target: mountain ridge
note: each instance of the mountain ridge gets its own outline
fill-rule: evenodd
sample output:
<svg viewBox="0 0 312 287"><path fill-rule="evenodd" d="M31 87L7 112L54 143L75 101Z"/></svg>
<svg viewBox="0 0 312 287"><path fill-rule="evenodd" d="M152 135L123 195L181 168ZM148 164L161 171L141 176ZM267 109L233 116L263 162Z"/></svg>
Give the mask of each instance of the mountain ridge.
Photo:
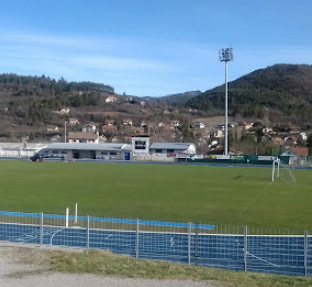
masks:
<svg viewBox="0 0 312 287"><path fill-rule="evenodd" d="M264 108L269 109L275 113L298 122L303 121L312 121L312 116L311 112L312 106L312 65L277 64L266 68L257 70L228 83L229 114L233 116L238 113L244 116L259 116ZM224 109L224 85L221 85L205 92L189 100L185 105L189 107L199 109L208 112L213 110L217 113Z"/></svg>

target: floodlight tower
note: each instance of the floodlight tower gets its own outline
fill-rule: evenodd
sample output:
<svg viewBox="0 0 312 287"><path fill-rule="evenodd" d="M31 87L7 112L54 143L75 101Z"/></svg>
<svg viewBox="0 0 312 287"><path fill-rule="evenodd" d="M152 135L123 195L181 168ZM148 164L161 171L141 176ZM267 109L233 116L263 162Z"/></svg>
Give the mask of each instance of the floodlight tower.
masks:
<svg viewBox="0 0 312 287"><path fill-rule="evenodd" d="M65 131L64 136L65 140L64 141L66 144L66 139L67 141L66 136L66 128L67 122L65 120Z"/></svg>
<svg viewBox="0 0 312 287"><path fill-rule="evenodd" d="M227 62L232 61L233 61L233 48L227 48L219 50L219 60L225 62L225 122L224 129L225 127L224 136L225 139L224 144L224 154L227 155L228 153L228 93L227 74Z"/></svg>

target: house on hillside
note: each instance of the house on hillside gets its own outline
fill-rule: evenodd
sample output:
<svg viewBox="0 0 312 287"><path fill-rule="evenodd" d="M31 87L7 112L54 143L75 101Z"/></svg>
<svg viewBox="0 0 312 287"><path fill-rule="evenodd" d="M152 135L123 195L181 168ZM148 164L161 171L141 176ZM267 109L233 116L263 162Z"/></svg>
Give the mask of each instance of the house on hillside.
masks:
<svg viewBox="0 0 312 287"><path fill-rule="evenodd" d="M171 123L172 126L177 127L180 125L180 121L178 120L172 120Z"/></svg>
<svg viewBox="0 0 312 287"><path fill-rule="evenodd" d="M224 137L224 131L219 129L217 130L213 131L215 132L210 133L210 137L213 137L220 138Z"/></svg>
<svg viewBox="0 0 312 287"><path fill-rule="evenodd" d="M56 111L52 111L52 113L57 114L68 114L70 110L68 107L64 107L60 108L60 109Z"/></svg>
<svg viewBox="0 0 312 287"><path fill-rule="evenodd" d="M105 100L106 103L112 103L117 101L117 97L112 95L108 96Z"/></svg>
<svg viewBox="0 0 312 287"><path fill-rule="evenodd" d="M203 129L205 126L203 123L199 122L195 122L194 127L199 129Z"/></svg>
<svg viewBox="0 0 312 287"><path fill-rule="evenodd" d="M99 135L94 133L78 132L69 132L67 137L68 139L68 143L98 143L99 141Z"/></svg>
<svg viewBox="0 0 312 287"><path fill-rule="evenodd" d="M284 140L285 146L292 146L297 145L297 138L294 136L287 136L282 140Z"/></svg>
<svg viewBox="0 0 312 287"><path fill-rule="evenodd" d="M116 131L117 129L117 127L113 125L107 124L109 125L103 125L102 128L102 132L109 131Z"/></svg>
<svg viewBox="0 0 312 287"><path fill-rule="evenodd" d="M128 118L127 119L123 119L123 125L128 125L132 126L133 124L133 123L132 119Z"/></svg>
<svg viewBox="0 0 312 287"><path fill-rule="evenodd" d="M263 133L266 134L273 134L273 129L270 127L264 127L262 130Z"/></svg>
<svg viewBox="0 0 312 287"><path fill-rule="evenodd" d="M275 145L282 146L284 143L283 139L279 137L278 137L271 138L272 141Z"/></svg>
<svg viewBox="0 0 312 287"><path fill-rule="evenodd" d="M307 134L304 132L302 132L299 134L304 141L308 140L307 139Z"/></svg>
<svg viewBox="0 0 312 287"><path fill-rule="evenodd" d="M70 111L71 110L67 107L62 107L59 111L60 114L68 114Z"/></svg>
<svg viewBox="0 0 312 287"><path fill-rule="evenodd" d="M255 123L250 123L244 122L243 124L243 128L244 130L248 130L252 128L254 124Z"/></svg>
<svg viewBox="0 0 312 287"><path fill-rule="evenodd" d="M60 142L61 140L61 136L59 135L55 135L51 138L51 142Z"/></svg>
<svg viewBox="0 0 312 287"><path fill-rule="evenodd" d="M50 125L46 127L46 132L51 133L58 131L60 129L55 125Z"/></svg>
<svg viewBox="0 0 312 287"><path fill-rule="evenodd" d="M71 125L78 125L79 123L78 119L76 118L69 118L68 120L68 124Z"/></svg>
<svg viewBox="0 0 312 287"><path fill-rule="evenodd" d="M288 156L290 157L289 162L290 165L298 165L303 166L305 161L308 159L309 155L309 148L307 147L294 147L292 146L288 148L285 151L281 156Z"/></svg>
<svg viewBox="0 0 312 287"><path fill-rule="evenodd" d="M108 139L107 138L106 136L102 135L99 137L99 143L106 143Z"/></svg>
<svg viewBox="0 0 312 287"><path fill-rule="evenodd" d="M83 132L94 133L96 132L96 128L97 128L95 124L94 123L90 123L82 127L82 130Z"/></svg>

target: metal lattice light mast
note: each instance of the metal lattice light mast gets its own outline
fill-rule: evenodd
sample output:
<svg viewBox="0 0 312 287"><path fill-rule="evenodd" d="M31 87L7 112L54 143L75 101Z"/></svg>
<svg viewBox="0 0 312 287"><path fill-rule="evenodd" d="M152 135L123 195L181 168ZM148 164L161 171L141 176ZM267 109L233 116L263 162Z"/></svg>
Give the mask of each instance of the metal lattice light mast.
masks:
<svg viewBox="0 0 312 287"><path fill-rule="evenodd" d="M227 74L227 62L232 61L233 61L233 48L227 48L219 50L219 60L225 62L225 124L224 126L225 130L224 139L225 137L224 146L224 154L227 155L228 153L228 93Z"/></svg>
<svg viewBox="0 0 312 287"><path fill-rule="evenodd" d="M66 143L67 139L66 138L66 134L67 130L66 132L66 126L67 122L65 120L65 129L64 138L65 138L64 142Z"/></svg>

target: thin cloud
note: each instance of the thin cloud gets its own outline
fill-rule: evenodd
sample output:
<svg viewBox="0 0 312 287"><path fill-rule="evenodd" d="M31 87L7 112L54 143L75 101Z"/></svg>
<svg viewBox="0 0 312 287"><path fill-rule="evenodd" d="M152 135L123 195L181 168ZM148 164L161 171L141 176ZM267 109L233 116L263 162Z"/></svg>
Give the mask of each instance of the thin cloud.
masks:
<svg viewBox="0 0 312 287"><path fill-rule="evenodd" d="M170 42L159 39L145 39L126 37L101 39L93 37L73 37L29 34L23 33L6 33L0 33L0 72L12 72L20 74L45 75L56 78L63 77L70 81L81 81L85 80L105 83L114 86L117 92L125 91L137 96L161 96L171 93L188 91L195 87L200 90L204 91L224 83L224 65L218 61L218 50L225 47L217 44L201 43ZM312 51L303 47L272 46L268 47L238 46L233 45L234 51L234 62L229 64L228 80L231 81L255 70L279 63L312 64Z"/></svg>

